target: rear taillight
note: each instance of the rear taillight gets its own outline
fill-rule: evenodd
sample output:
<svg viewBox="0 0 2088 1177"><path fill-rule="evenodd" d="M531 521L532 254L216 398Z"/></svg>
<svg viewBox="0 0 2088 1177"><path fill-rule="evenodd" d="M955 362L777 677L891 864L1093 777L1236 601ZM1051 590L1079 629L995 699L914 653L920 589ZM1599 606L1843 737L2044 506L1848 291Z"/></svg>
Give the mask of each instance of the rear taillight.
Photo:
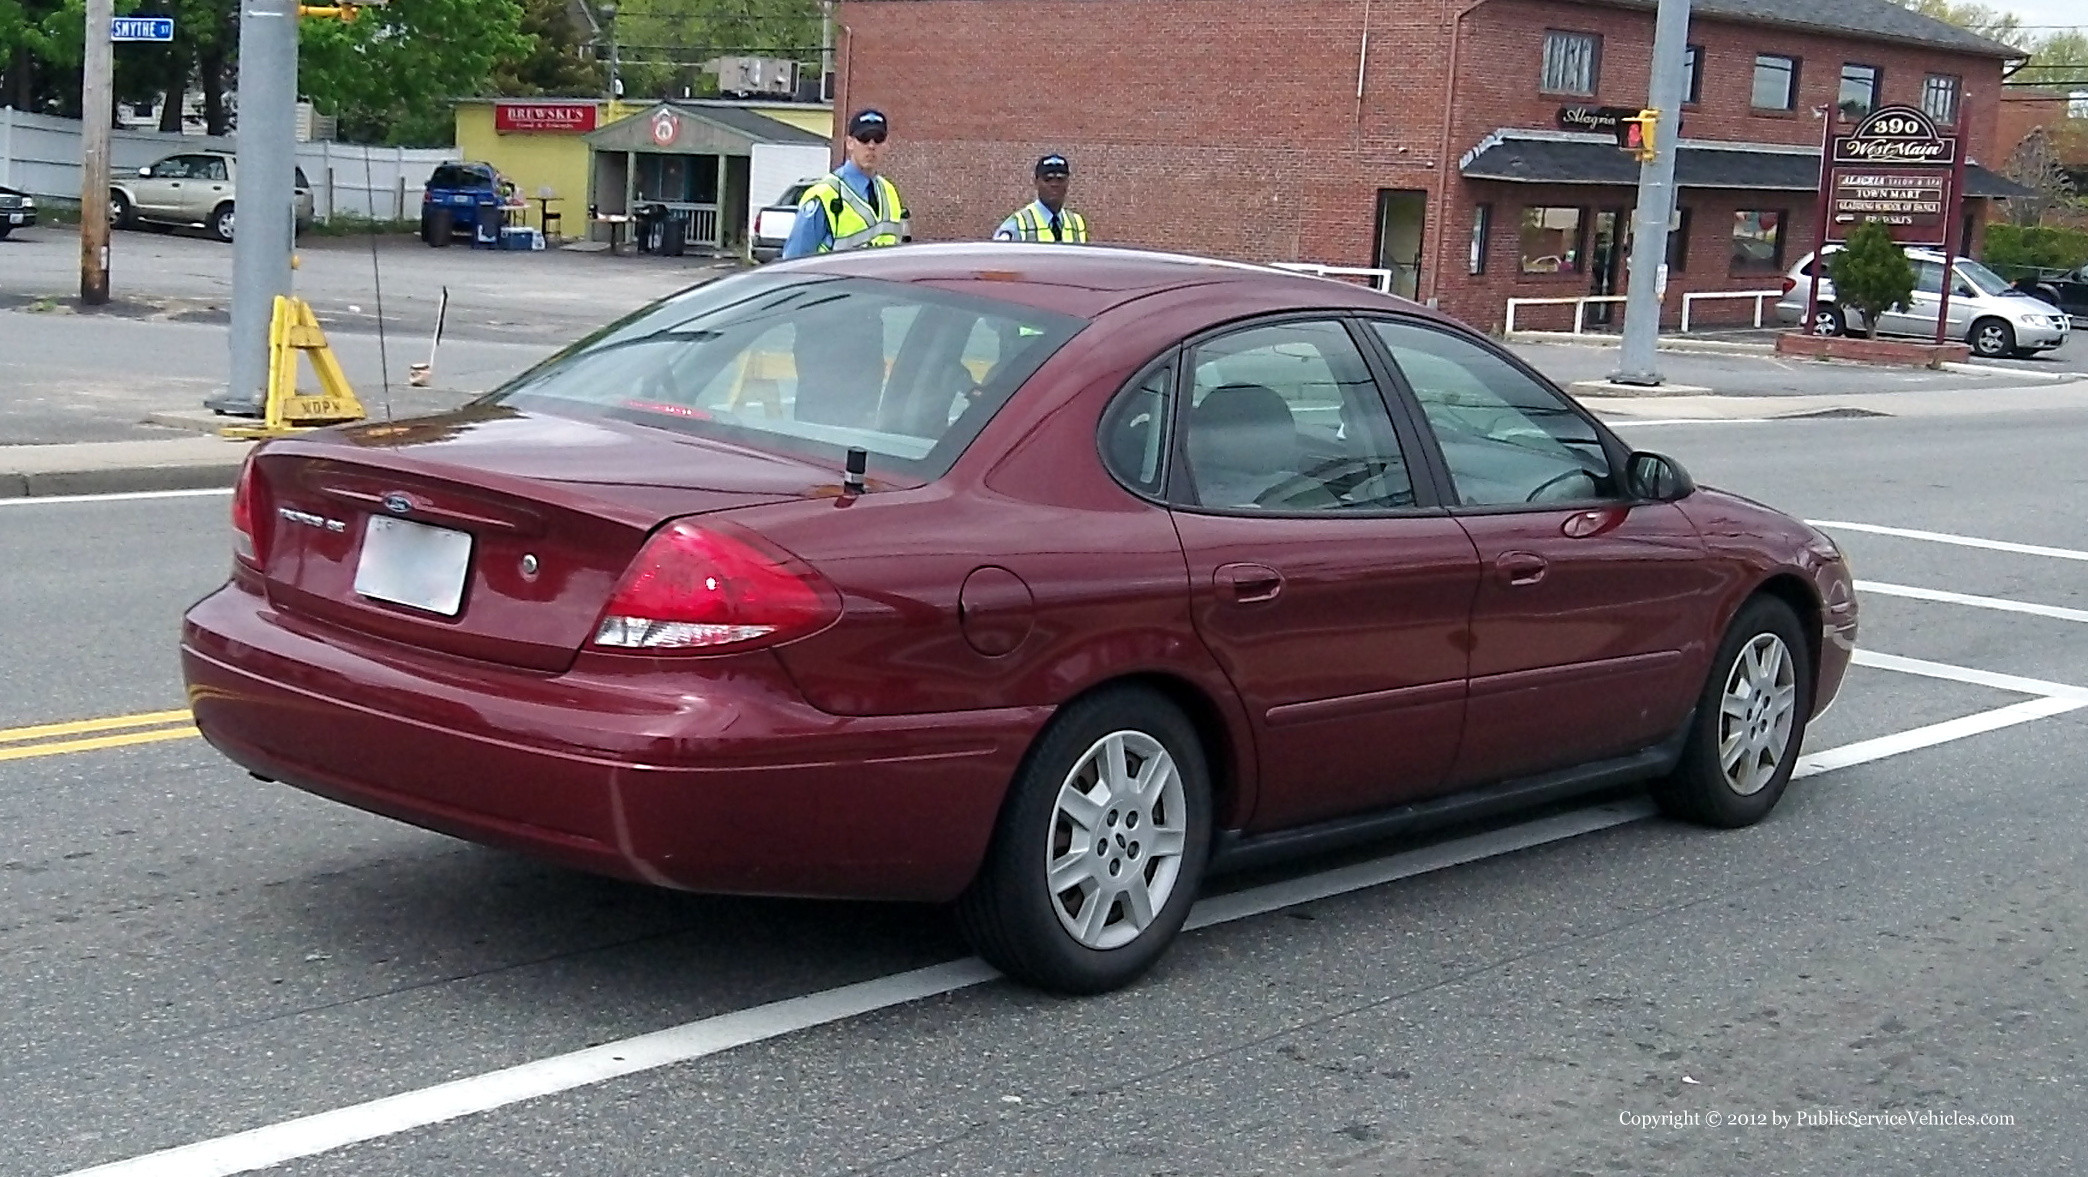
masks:
<svg viewBox="0 0 2088 1177"><path fill-rule="evenodd" d="M267 510L265 502L265 492L260 483L254 458L251 452L246 458L235 486L231 509L235 558L258 569L265 559Z"/></svg>
<svg viewBox="0 0 2088 1177"><path fill-rule="evenodd" d="M1788 295L1795 289L1796 284L1796 280L1789 276L1785 276L1782 280L1782 293Z"/></svg>
<svg viewBox="0 0 2088 1177"><path fill-rule="evenodd" d="M740 528L681 521L662 528L647 541L612 594L591 643L598 648L655 653L714 653L785 641L823 629L840 614L838 596L822 576L795 557Z"/></svg>

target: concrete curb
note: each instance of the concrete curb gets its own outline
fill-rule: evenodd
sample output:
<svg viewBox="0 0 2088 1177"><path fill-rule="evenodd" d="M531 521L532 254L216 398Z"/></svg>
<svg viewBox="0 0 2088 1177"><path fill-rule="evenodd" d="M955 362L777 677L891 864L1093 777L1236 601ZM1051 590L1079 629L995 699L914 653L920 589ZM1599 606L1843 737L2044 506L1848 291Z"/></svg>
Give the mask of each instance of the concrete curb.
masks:
<svg viewBox="0 0 2088 1177"><path fill-rule="evenodd" d="M252 443L216 438L198 437L167 441L117 442L0 447L0 499L10 499L226 488L233 485Z"/></svg>
<svg viewBox="0 0 2088 1177"><path fill-rule="evenodd" d="M2067 383L2084 379L2083 373L2048 373L1967 362L1946 362L1938 365L1936 369L1955 373L1984 376L2002 376L2046 383Z"/></svg>
<svg viewBox="0 0 2088 1177"><path fill-rule="evenodd" d="M1731 341L1686 339L1662 337L1656 344L1658 350L1685 353L1764 355L1774 354L1774 345ZM1550 343L1563 343L1605 348L1620 346L1621 341L1614 337L1564 332L1518 331L1502 336L1505 342Z"/></svg>

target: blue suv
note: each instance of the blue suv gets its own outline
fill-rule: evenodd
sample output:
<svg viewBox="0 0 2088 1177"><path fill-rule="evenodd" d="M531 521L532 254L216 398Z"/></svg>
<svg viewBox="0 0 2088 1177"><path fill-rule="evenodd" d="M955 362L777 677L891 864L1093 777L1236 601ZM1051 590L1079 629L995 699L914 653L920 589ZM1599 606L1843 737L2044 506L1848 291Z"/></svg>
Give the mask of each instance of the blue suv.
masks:
<svg viewBox="0 0 2088 1177"><path fill-rule="evenodd" d="M490 164L481 162L444 163L435 169L425 185L421 217L421 237L430 246L446 246L459 232L468 237L480 236L480 224L485 223L497 235L501 221L501 208L514 194L516 185Z"/></svg>

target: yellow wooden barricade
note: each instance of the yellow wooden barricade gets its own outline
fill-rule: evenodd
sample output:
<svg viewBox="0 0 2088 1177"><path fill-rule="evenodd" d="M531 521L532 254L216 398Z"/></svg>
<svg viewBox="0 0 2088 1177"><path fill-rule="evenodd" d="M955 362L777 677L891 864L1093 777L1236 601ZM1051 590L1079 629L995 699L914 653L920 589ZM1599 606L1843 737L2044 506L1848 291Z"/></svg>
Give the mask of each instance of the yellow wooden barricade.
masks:
<svg viewBox="0 0 2088 1177"><path fill-rule="evenodd" d="M266 438L307 430L322 425L363 420L367 415L333 353L310 305L300 298L276 296L269 332L270 354L266 399L260 423L229 426L220 431L225 436L239 438ZM308 354L322 390L316 394L298 392L298 353Z"/></svg>

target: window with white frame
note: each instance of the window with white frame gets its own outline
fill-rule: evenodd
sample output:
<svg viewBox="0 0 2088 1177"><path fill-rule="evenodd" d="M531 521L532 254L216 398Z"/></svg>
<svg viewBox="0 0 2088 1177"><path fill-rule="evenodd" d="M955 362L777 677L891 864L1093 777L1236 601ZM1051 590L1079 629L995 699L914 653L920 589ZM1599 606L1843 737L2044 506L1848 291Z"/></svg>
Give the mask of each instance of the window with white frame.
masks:
<svg viewBox="0 0 2088 1177"><path fill-rule="evenodd" d="M1940 75L1932 74L1925 77L1921 105L1923 110L1937 123L1947 125L1956 123L1960 86L1960 77L1953 75Z"/></svg>
<svg viewBox="0 0 2088 1177"><path fill-rule="evenodd" d="M1592 34L1551 30L1545 36L1540 86L1543 91L1587 96L1595 93L1599 77L1600 36Z"/></svg>

